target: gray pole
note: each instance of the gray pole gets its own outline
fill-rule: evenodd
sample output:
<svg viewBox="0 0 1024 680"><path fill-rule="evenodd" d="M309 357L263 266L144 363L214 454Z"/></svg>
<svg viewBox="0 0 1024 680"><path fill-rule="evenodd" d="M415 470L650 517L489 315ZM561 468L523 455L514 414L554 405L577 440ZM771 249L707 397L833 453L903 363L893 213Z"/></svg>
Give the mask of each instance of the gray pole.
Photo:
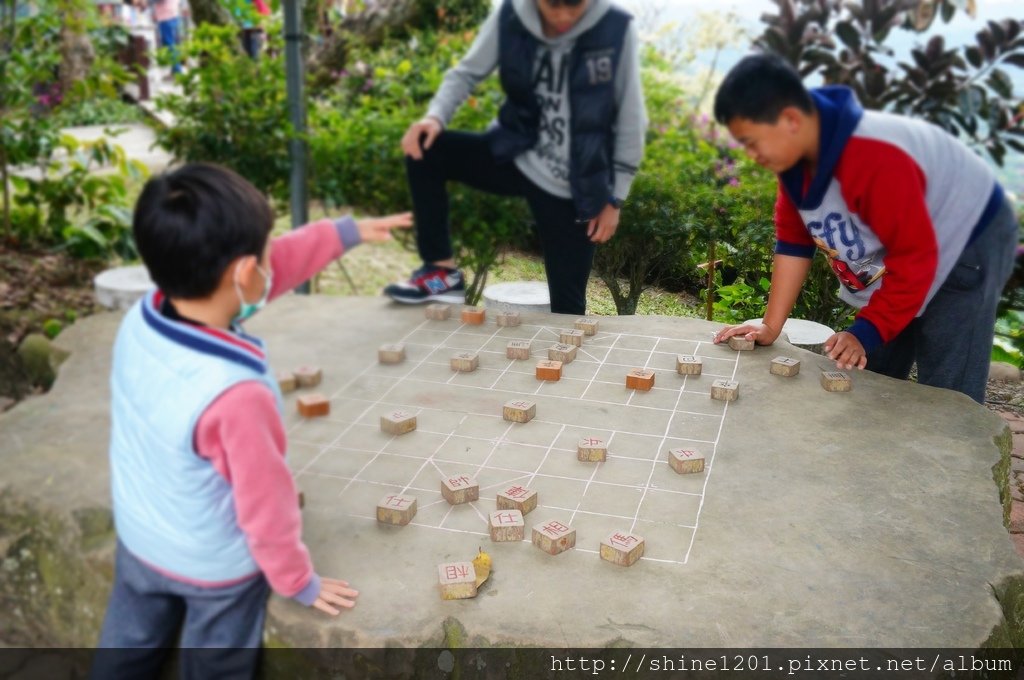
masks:
<svg viewBox="0 0 1024 680"><path fill-rule="evenodd" d="M289 152L291 163L290 188L290 205L293 229L300 227L308 222L308 204L306 174L307 166L307 151L304 137L306 132L306 110L304 94L304 65L302 51L304 34L301 24L303 0L284 0L284 23L287 89L289 115L294 134L289 143ZM296 293L309 294L309 285L307 281L296 288Z"/></svg>

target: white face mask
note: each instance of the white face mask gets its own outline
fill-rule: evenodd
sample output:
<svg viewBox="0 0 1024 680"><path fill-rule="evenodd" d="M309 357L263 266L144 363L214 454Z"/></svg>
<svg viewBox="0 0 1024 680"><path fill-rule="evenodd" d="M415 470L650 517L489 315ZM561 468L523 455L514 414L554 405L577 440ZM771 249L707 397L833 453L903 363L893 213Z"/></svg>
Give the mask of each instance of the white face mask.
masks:
<svg viewBox="0 0 1024 680"><path fill-rule="evenodd" d="M267 304L272 285L272 273L257 265L256 269L263 278L265 283L264 290L259 300L254 303L249 303L245 301L238 279L238 270L236 265L234 280L234 286L240 302L240 307L239 312L232 318L232 323L240 323L250 318Z"/></svg>

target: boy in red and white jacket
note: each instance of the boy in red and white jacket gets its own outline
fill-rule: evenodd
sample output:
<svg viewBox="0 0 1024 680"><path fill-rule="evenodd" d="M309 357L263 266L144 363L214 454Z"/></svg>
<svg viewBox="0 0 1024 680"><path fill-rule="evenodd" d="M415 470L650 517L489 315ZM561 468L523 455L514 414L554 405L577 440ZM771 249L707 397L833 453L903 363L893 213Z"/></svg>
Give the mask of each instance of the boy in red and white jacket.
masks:
<svg viewBox="0 0 1024 680"><path fill-rule="evenodd" d="M716 334L716 343L738 334L765 345L775 341L797 298L816 250L823 252L840 281L840 297L859 310L853 325L828 339L824 348L840 369L863 368L905 380L916 361L919 383L960 391L981 403L984 399L998 300L1012 269L1017 230L1015 214L989 166L955 138L934 125L891 114L862 110L851 89L837 85L807 91L793 67L773 54L748 55L729 72L716 96L715 115L756 162L778 174L780 180L775 215L777 233L771 289L762 325L731 326Z"/></svg>

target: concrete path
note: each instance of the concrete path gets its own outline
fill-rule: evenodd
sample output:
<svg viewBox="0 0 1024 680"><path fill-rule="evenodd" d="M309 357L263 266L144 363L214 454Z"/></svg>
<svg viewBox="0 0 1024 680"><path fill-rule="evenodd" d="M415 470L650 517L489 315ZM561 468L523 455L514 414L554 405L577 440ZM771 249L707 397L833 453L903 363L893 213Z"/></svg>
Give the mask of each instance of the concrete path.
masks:
<svg viewBox="0 0 1024 680"><path fill-rule="evenodd" d="M111 126L87 126L63 129L63 132L69 134L82 141L93 141L105 136L110 142L123 148L128 159L141 161L153 174L159 172L166 168L172 161L171 155L164 149L156 145L156 134L150 125L142 123L134 123L125 125ZM120 134L112 135L106 134L108 129L118 130Z"/></svg>
<svg viewBox="0 0 1024 680"><path fill-rule="evenodd" d="M1005 621L997 596L1024 574L1006 530L993 473L1003 421L959 395L858 372L849 393L825 393L818 381L825 359L784 344L742 353L708 343L714 324L684 318L600 317L599 334L586 339L559 382L537 382L532 368L574 318L531 313L515 328L424 320L422 308L389 305L378 299L290 297L277 302L251 322L250 330L266 339L275 368L320 365L332 409L329 417L304 421L294 411L298 392L285 397L291 464L305 497L304 534L320 573L350 580L362 593L357 608L332 621L275 596L267 628L272 640L298 646L410 646L443 644L442 622L453 617L465 627L472 644L566 646L642 645L647 646L978 647ZM53 390L0 416L0 456L7 492L26 504L63 516L109 508L107 454L109 354L119 315L84 318L59 338L73 351ZM540 490L539 507L527 516L524 542L491 544L485 523L499 489L511 482ZM493 554L495 570L475 600L442 601L438 587L438 564L472 559L479 546ZM647 540L646 557L628 569L600 560L597 543L610 531L631 531ZM530 526L553 519L577 529L576 548L552 557L530 544ZM395 491L417 495L419 512L407 527L382 526L374 518L376 502ZM441 479L466 473L480 483L480 500L452 507L440 497ZM705 472L679 476L668 467L667 450L681 445L696 448L706 456ZM380 432L379 418L394 409L413 410L418 420L416 431L395 437ZM607 463L578 462L574 443L588 433L609 439ZM525 425L501 420L502 404L516 397L536 402L537 416ZM723 377L739 382L740 399L727 404L709 399L710 384ZM655 371L655 388L647 392L628 390L623 377L634 366ZM400 341L406 344L407 361L393 366L377 364L378 346ZM768 374L769 361L782 354L803 362L793 379ZM522 363L506 359L503 349L510 339L531 339L533 358ZM449 358L459 351L477 352L481 367L471 373L452 373ZM701 356L704 373L685 378L674 371L679 353ZM109 535L104 554L76 557L109 582Z"/></svg>

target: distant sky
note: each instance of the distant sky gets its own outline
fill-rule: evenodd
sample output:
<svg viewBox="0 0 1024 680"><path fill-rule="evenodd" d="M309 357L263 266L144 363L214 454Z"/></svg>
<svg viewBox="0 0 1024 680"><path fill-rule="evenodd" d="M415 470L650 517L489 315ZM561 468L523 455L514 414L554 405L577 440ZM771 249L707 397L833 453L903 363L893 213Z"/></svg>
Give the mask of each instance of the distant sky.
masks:
<svg viewBox="0 0 1024 680"><path fill-rule="evenodd" d="M999 20L1010 17L1024 20L1024 0L977 0L977 17L972 19L960 10L948 25L938 16L927 33L921 34L899 29L893 31L885 43L894 50L898 59L909 59L909 50L916 45L923 44L933 35L940 34L945 38L947 49L975 42L975 34L990 20ZM770 0L613 0L641 16L650 16L653 11L659 22L683 24L693 20L698 12L725 12L732 10L752 35L761 34L764 25L760 20L761 14L777 12L777 5ZM1006 187L1020 195L1024 195L1024 155L1011 152L1007 160L1007 167L999 172ZM718 56L716 69L723 74L747 52L745 47L741 49L727 50ZM1017 93L1024 92L1024 69L1009 66L1004 69L1011 76ZM705 67L710 64L711 55L698 55L698 62Z"/></svg>
<svg viewBox="0 0 1024 680"><path fill-rule="evenodd" d="M942 33L948 46L958 46L974 41L974 35L990 20L999 20L1010 17L1024 19L1024 0L977 0L977 18L971 19L964 11L959 11L948 25L937 16L928 33L919 35L913 32L898 29L892 32L887 42L898 54L903 53L916 44L925 42L933 35ZM760 18L762 14L777 12L777 5L770 0L614 0L620 4L641 14L646 9L657 8L659 16L666 22L685 23L692 20L698 12L722 12L733 11L754 35L759 34L763 28ZM732 56L732 60L738 59L742 51ZM725 63L723 68L728 69L731 63Z"/></svg>

